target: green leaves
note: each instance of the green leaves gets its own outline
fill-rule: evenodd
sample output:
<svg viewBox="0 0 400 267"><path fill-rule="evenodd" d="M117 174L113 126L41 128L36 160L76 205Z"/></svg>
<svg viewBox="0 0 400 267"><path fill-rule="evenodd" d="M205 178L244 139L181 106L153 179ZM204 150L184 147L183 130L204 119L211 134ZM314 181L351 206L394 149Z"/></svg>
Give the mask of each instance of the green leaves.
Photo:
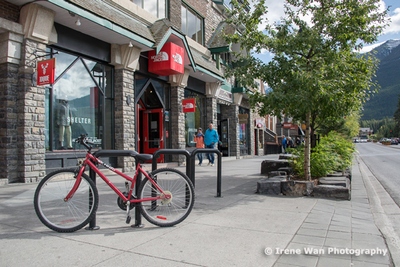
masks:
<svg viewBox="0 0 400 267"><path fill-rule="evenodd" d="M249 50L253 48L257 51L265 49L275 54L272 61L267 63L255 59L251 56L237 55L238 62L242 63L231 72L242 86L251 86L255 79L260 79L268 84L273 91L265 95L257 94L252 95L250 100L253 107L257 107L262 115L270 114L279 116L283 114L296 120L304 121L307 113L311 118L309 125L314 132L327 121L332 124L360 109L369 96L369 92L378 88L372 78L376 70L377 61L370 57L361 57L353 51L361 46L361 42L370 43L376 41L377 37L383 30L386 24L385 16L387 11L380 11L378 7L379 0L285 0L285 17L278 23L270 23L262 19L264 14L268 9L263 0L256 3L253 12L246 12L237 0L232 0L234 7L229 22L238 27L239 31L231 36L226 36L228 41L239 43L243 49ZM264 30L259 30L258 27L261 22L268 23Z"/></svg>

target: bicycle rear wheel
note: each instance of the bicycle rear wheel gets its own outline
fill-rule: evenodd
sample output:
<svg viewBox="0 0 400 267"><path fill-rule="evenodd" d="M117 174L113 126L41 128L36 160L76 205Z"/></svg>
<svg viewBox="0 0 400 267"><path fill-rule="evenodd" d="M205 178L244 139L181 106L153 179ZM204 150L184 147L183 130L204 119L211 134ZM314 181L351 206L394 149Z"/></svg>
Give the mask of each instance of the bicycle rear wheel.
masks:
<svg viewBox="0 0 400 267"><path fill-rule="evenodd" d="M63 201L72 188L76 181L74 169L63 169L52 172L40 181L34 195L34 207L37 215L42 223L52 230L59 232L73 232L79 230L91 221L95 215L98 205L99 200L97 188L91 179L83 173L81 182L77 190L71 199Z"/></svg>
<svg viewBox="0 0 400 267"><path fill-rule="evenodd" d="M162 197L162 193L155 188L150 181L146 177L142 182L139 189L139 199L154 197L157 196L161 196L162 198L156 201L139 202L139 206L141 213L146 220L155 225L163 227L172 226L182 222L190 213L194 204L194 188L192 183L186 175L179 171L171 168L162 168L154 171L150 174L157 183L164 191L167 194L171 194L172 198L168 199Z"/></svg>

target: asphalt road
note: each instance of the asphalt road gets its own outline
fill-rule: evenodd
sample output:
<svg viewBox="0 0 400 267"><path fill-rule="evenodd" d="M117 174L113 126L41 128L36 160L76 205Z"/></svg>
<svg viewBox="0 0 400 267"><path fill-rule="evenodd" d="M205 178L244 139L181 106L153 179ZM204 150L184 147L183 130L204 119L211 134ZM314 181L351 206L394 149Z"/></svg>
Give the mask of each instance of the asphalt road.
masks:
<svg viewBox="0 0 400 267"><path fill-rule="evenodd" d="M397 205L400 207L400 145L392 145L388 146L377 143L357 143L356 148L358 152L360 157L368 167L373 174L378 179L385 189L390 195Z"/></svg>

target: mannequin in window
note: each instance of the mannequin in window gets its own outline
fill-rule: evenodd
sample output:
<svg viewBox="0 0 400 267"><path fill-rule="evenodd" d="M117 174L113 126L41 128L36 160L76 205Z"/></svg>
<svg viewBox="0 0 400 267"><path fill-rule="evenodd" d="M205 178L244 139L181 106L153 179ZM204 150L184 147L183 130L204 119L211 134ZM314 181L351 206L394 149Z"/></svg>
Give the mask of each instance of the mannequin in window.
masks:
<svg viewBox="0 0 400 267"><path fill-rule="evenodd" d="M57 124L59 127L59 148L62 149L72 149L71 128L71 113L69 105L67 100L65 99L60 99L59 102L58 109L58 113L56 119ZM64 142L64 136L65 138L65 145Z"/></svg>

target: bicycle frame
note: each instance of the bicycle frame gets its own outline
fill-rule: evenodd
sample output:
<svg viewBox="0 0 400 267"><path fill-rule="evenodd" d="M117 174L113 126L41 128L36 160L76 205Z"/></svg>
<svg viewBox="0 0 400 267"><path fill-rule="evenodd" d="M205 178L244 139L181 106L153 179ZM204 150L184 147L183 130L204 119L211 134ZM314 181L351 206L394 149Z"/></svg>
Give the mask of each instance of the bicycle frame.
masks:
<svg viewBox="0 0 400 267"><path fill-rule="evenodd" d="M131 203L136 203L149 201L153 201L161 199L168 199L172 197L168 194L166 194L163 190L146 171L143 170L140 163L136 161L136 166L135 175L131 177L120 171L108 165L102 161L98 158L94 156L89 152L87 152L85 160L82 163L78 173L76 177L76 181L73 186L71 190L63 200L67 202L70 198L71 199L78 188L80 184L82 176L87 166L100 176L103 181L126 203L129 201ZM139 173L143 174L161 194L159 196L143 198L141 199L131 198L134 187L136 184ZM112 183L101 170L97 168L96 164L100 164L105 167L109 170L118 175L122 177L131 183L127 196L124 195L123 192Z"/></svg>

